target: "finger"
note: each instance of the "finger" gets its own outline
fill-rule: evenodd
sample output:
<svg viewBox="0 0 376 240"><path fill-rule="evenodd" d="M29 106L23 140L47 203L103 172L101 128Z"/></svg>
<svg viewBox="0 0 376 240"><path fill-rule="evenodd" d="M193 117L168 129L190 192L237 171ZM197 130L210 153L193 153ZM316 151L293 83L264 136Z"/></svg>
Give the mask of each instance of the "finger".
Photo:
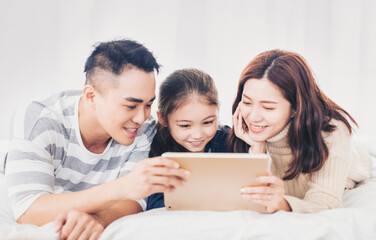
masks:
<svg viewBox="0 0 376 240"><path fill-rule="evenodd" d="M232 119L235 126L235 124L236 120L237 122L238 117L239 107L237 107L233 115L232 114Z"/></svg>
<svg viewBox="0 0 376 240"><path fill-rule="evenodd" d="M96 231L92 233L89 239L90 240L95 240L99 239L100 235L102 232L103 231Z"/></svg>
<svg viewBox="0 0 376 240"><path fill-rule="evenodd" d="M242 188L241 191L242 194L274 194L275 190L275 189L272 188L267 186L259 186L255 187L250 187Z"/></svg>
<svg viewBox="0 0 376 240"><path fill-rule="evenodd" d="M255 181L257 182L255 183L259 183L272 185L274 186L283 185L283 181L279 178L275 176L271 175L273 176L268 175L270 176L260 176L256 177Z"/></svg>
<svg viewBox="0 0 376 240"><path fill-rule="evenodd" d="M68 237L67 240L74 240L79 239L79 238L82 234L84 231L86 227L84 224L87 221L85 221L81 218L85 218L88 216L81 216L80 218L76 223L74 227Z"/></svg>
<svg viewBox="0 0 376 240"><path fill-rule="evenodd" d="M245 125L243 123L243 118L241 113L239 110L237 123L238 127L239 133L244 134L245 130L243 129L245 129Z"/></svg>
<svg viewBox="0 0 376 240"><path fill-rule="evenodd" d="M77 218L74 217L73 218L71 213L69 213L68 212L66 221L61 231L60 238L65 239L70 235L76 224Z"/></svg>
<svg viewBox="0 0 376 240"><path fill-rule="evenodd" d="M162 167L154 167L150 169L151 174L155 176L160 176L173 177L178 178L184 181L187 181L188 176L189 178L190 173L189 171L182 169L177 169Z"/></svg>
<svg viewBox="0 0 376 240"><path fill-rule="evenodd" d="M150 160L148 161L151 166L158 166L167 167L177 169L181 166L176 162L174 161L173 160L162 157L153 157L155 158L150 158Z"/></svg>
<svg viewBox="0 0 376 240"><path fill-rule="evenodd" d="M62 230L62 228L66 221L67 215L66 213L60 213L54 221L55 228L55 232L58 232Z"/></svg>
<svg viewBox="0 0 376 240"><path fill-rule="evenodd" d="M167 188L172 187L176 188L176 187L184 185L184 181L181 179L175 177L165 176L153 176L151 177L150 178L150 183L154 185L161 185L167 187Z"/></svg>
<svg viewBox="0 0 376 240"><path fill-rule="evenodd" d="M93 229L93 224L89 223L89 225L84 229L83 230L79 236L78 235L78 240L85 240L90 239L88 238L92 235Z"/></svg>
<svg viewBox="0 0 376 240"><path fill-rule="evenodd" d="M238 107L235 112L233 116L233 122L235 134L239 134L238 135L243 132L242 125L242 117L239 110L239 107Z"/></svg>
<svg viewBox="0 0 376 240"><path fill-rule="evenodd" d="M151 194L155 193L172 192L176 189L175 188L171 186L166 187L166 186L158 184L155 184L151 186Z"/></svg>
<svg viewBox="0 0 376 240"><path fill-rule="evenodd" d="M266 204L270 203L273 199L273 195L271 194L243 194L242 197L246 199L251 199L253 201L262 201Z"/></svg>

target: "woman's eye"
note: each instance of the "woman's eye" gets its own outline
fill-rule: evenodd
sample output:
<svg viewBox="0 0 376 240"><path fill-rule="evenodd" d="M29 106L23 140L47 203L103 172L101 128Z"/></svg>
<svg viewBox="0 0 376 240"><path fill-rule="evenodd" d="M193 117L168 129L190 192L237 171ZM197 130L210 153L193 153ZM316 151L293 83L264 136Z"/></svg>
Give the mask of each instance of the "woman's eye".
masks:
<svg viewBox="0 0 376 240"><path fill-rule="evenodd" d="M210 125L215 121L206 121L202 124L206 125Z"/></svg>
<svg viewBox="0 0 376 240"><path fill-rule="evenodd" d="M276 108L272 107L266 107L265 105L264 109L269 110L274 110Z"/></svg>
<svg viewBox="0 0 376 240"><path fill-rule="evenodd" d="M242 103L246 105L251 105L251 102L245 101L243 99Z"/></svg>
<svg viewBox="0 0 376 240"><path fill-rule="evenodd" d="M179 125L179 127L183 128L187 128L191 126L187 124L183 125Z"/></svg>

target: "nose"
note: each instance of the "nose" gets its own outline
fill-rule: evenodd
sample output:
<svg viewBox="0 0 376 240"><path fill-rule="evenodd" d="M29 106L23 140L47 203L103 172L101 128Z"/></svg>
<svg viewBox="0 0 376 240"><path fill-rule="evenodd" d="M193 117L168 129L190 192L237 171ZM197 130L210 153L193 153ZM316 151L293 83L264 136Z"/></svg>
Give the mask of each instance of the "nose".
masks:
<svg viewBox="0 0 376 240"><path fill-rule="evenodd" d="M193 139L201 140L200 139L202 138L203 132L201 128L200 127L196 127L191 130L193 131L191 135Z"/></svg>
<svg viewBox="0 0 376 240"><path fill-rule="evenodd" d="M262 116L260 108L256 106L253 106L251 110L248 116L249 117L247 117L250 122L258 122L262 120Z"/></svg>
<svg viewBox="0 0 376 240"><path fill-rule="evenodd" d="M134 121L132 122L138 123L136 124L142 125L149 116L150 115L148 110L144 108L140 108L136 110L132 120Z"/></svg>

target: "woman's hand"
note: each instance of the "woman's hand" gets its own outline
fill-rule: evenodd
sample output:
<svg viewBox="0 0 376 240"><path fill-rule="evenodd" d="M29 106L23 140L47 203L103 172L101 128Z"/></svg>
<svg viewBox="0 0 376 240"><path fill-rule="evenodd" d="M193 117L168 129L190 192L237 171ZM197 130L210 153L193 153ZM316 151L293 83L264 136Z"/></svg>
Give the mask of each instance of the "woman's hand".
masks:
<svg viewBox="0 0 376 240"><path fill-rule="evenodd" d="M265 153L266 151L266 145L265 141L263 142L257 142L252 140L249 134L248 130L245 129L243 121L243 117L241 113L239 105L238 106L235 112L232 117L234 129L234 132L237 137L241 139L245 142L251 147L251 151L254 153Z"/></svg>
<svg viewBox="0 0 376 240"><path fill-rule="evenodd" d="M285 193L284 186L284 182L279 178L270 173L266 176L261 176L256 178L257 185L253 185L245 187L241 189L241 193L243 198L250 199L252 202L260 204L265 206L268 213L273 213L280 210L291 211L290 207L286 200L283 197Z"/></svg>

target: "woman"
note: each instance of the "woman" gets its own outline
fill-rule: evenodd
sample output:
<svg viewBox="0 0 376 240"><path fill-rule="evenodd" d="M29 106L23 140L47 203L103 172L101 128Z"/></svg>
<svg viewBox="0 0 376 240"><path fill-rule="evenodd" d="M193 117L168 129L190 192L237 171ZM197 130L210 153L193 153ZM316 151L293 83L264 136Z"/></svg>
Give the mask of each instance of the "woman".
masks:
<svg viewBox="0 0 376 240"><path fill-rule="evenodd" d="M332 208L340 207L344 190L353 188L355 184L369 177L371 161L367 152L355 147L352 141L352 130L351 123L356 124L355 120L343 109L327 97L319 88L307 63L302 56L295 53L279 50L272 50L260 54L253 59L242 72L239 83L237 95L232 108L234 125L229 137L230 149L235 152L268 153L272 159L271 174L257 178L258 186L247 186L240 190L244 198L266 206L267 211L271 213L280 210L309 213Z"/></svg>

